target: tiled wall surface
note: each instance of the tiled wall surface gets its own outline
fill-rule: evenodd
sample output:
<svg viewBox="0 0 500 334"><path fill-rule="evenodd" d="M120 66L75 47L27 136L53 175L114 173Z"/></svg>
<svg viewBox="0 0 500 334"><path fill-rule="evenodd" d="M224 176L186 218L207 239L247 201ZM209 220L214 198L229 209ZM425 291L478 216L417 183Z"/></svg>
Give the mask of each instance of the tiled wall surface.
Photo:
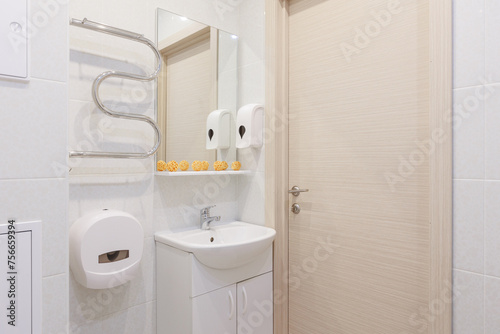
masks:
<svg viewBox="0 0 500 334"><path fill-rule="evenodd" d="M239 52L239 106L255 103L264 104L265 92L265 18L263 14L265 10L265 0L245 0L240 2L240 10L239 33L240 37ZM254 175L244 175L238 177L238 195L239 219L243 221L262 225L265 221L265 146L261 148L238 149L238 158L242 163L243 169L250 169L256 171Z"/></svg>
<svg viewBox="0 0 500 334"><path fill-rule="evenodd" d="M68 103L67 74L67 65L68 36L67 23L68 11L66 1L60 0L47 5L48 1L31 1L30 15L39 19L32 21L31 48L31 79L28 83L0 80L0 152L2 152L2 161L0 165L0 223L6 223L8 218L14 218L18 221L42 220L43 243L42 247L43 333L65 334L68 318L68 270L67 243L67 210L68 198L66 153L67 149L67 107Z"/></svg>
<svg viewBox="0 0 500 334"><path fill-rule="evenodd" d="M69 204L68 221L70 226L77 218L94 209L111 208L129 212L142 222L145 233L145 252L140 276L122 287L108 290L90 290L80 286L69 274L69 309L70 333L146 333L156 333L155 319L156 311L154 232L164 230L175 230L199 225L199 208L213 204L218 205L211 213L222 216L223 221L243 219L263 225L263 160L263 150L252 150L250 156L242 155L244 169L260 166L259 173L242 180L232 176L218 176L176 177L154 176L155 159L136 160L70 159L72 170L69 176ZM146 124L109 119L96 109L92 100L90 89L95 76L106 70L120 70L143 74L152 71L154 58L151 51L132 42L70 26L68 144L71 150L131 150L137 152L149 149L153 141L151 129ZM77 19L86 18L144 34L148 39L155 40L156 7L220 28L240 36L240 70L239 95L240 103L264 103L263 29L264 11L264 0L220 1L230 5L216 7L214 1L198 0L151 0L145 1L119 0L99 1L70 0L69 16ZM114 80L102 85L102 97L110 107L127 112L141 113L154 118L154 85Z"/></svg>
<svg viewBox="0 0 500 334"><path fill-rule="evenodd" d="M500 332L500 60L500 2L493 0L454 0L454 199L454 287L456 298L454 305L454 334L495 334Z"/></svg>
<svg viewBox="0 0 500 334"><path fill-rule="evenodd" d="M154 333L155 299L153 221L153 196L154 192L153 159L138 160L100 159L70 159L68 226L72 225L75 220L92 210L107 208L126 211L136 217L143 226L145 234L145 247L140 275L128 283L113 289L101 290L86 289L75 281L70 272L69 279L69 333ZM92 83L95 77L104 71L115 70L143 74L153 71L154 63L150 51L126 40L75 27L69 27L69 80L68 145L70 150L115 151L138 152L148 150L153 143L152 130L144 123L109 119L95 107L91 94ZM133 1L92 1L70 0L69 17L79 19L83 18L143 33L154 41L154 11L148 19L149 3ZM102 85L101 95L107 106L122 112L130 112L154 117L153 84L119 80L111 80Z"/></svg>

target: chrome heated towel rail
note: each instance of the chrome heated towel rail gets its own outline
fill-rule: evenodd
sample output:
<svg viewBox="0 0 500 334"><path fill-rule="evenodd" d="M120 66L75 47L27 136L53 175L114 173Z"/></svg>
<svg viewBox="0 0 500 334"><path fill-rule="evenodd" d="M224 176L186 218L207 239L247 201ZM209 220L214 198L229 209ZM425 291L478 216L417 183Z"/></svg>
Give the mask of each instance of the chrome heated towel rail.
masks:
<svg viewBox="0 0 500 334"><path fill-rule="evenodd" d="M161 143L161 133L157 123L151 118L140 114L122 113L107 108L103 103L100 97L99 92L100 85L108 78L120 78L141 81L151 81L156 79L161 69L162 61L160 52L154 43L140 34L117 28L85 19L82 20L70 19L70 25L100 32L115 36L132 40L146 45L154 52L157 59L157 68L152 74L145 76L116 71L108 71L101 74L94 80L92 92L93 99L98 108L105 114L111 117L146 122L154 129L155 135L155 145L147 152L143 153L121 152L105 152L83 151L70 151L69 156L75 158L126 158L139 159L149 157L156 153Z"/></svg>

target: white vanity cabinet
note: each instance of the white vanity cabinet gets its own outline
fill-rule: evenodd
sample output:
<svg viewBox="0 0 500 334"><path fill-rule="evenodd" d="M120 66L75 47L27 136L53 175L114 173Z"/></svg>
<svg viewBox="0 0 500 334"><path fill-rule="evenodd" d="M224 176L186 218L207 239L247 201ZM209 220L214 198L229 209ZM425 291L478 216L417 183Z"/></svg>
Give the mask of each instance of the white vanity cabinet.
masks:
<svg viewBox="0 0 500 334"><path fill-rule="evenodd" d="M273 276L271 272L250 279L237 284L237 315L238 319L237 324L237 334L253 333L257 334L273 334Z"/></svg>
<svg viewBox="0 0 500 334"><path fill-rule="evenodd" d="M216 290L200 296L194 297L192 300L192 322L193 326L192 333L195 334L218 333L223 334L236 334L237 319L236 290L236 286L234 283L233 285Z"/></svg>
<svg viewBox="0 0 500 334"><path fill-rule="evenodd" d="M273 313L272 250L271 246L252 262L237 268L225 269L214 269L201 264L192 253L185 252L157 241L156 245L157 257L157 333L162 334L273 334Z"/></svg>
<svg viewBox="0 0 500 334"><path fill-rule="evenodd" d="M220 334L246 334L250 333L261 334L273 334L273 317L272 272L264 274L233 285L216 290L192 299L193 307L193 334L205 334L209 333Z"/></svg>

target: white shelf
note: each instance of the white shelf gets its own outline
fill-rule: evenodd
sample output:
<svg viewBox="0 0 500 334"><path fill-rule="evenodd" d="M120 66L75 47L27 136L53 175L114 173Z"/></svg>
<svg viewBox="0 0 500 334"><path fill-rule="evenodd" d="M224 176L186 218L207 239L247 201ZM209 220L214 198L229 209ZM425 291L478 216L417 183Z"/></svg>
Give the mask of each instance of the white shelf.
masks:
<svg viewBox="0 0 500 334"><path fill-rule="evenodd" d="M154 175L165 176L198 176L221 175L249 175L253 173L253 171L247 170L234 171L230 170L231 171L182 171L170 172L164 171L165 172L156 171Z"/></svg>

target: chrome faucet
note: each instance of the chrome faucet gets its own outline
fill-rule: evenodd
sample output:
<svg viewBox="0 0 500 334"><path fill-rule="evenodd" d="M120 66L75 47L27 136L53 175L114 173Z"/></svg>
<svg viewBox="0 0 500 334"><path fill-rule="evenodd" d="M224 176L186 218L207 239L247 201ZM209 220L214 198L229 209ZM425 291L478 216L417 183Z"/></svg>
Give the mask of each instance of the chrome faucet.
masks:
<svg viewBox="0 0 500 334"><path fill-rule="evenodd" d="M203 208L200 212L200 221L201 229L204 230L208 230L210 227L210 223L215 220L216 221L220 221L221 216L218 216L210 217L210 209L215 207L215 205Z"/></svg>

